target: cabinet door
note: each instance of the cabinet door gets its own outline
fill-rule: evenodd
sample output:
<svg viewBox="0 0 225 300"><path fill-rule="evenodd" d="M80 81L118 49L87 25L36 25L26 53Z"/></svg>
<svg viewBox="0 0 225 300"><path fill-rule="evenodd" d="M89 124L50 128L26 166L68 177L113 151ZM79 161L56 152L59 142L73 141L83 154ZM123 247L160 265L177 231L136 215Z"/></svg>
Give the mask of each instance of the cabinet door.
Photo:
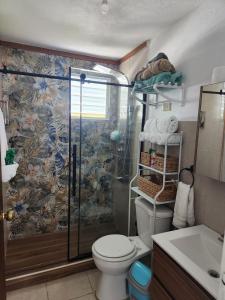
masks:
<svg viewBox="0 0 225 300"><path fill-rule="evenodd" d="M150 290L151 300L172 300L171 296L170 296L164 288L156 278L157 277L153 277L150 287Z"/></svg>
<svg viewBox="0 0 225 300"><path fill-rule="evenodd" d="M178 300L204 300L215 299L207 293L202 287L200 287L198 283L194 281L194 279L189 275L172 259L162 250L158 246L154 245L153 258L153 270L154 274L160 281L164 287L172 297L173 299Z"/></svg>

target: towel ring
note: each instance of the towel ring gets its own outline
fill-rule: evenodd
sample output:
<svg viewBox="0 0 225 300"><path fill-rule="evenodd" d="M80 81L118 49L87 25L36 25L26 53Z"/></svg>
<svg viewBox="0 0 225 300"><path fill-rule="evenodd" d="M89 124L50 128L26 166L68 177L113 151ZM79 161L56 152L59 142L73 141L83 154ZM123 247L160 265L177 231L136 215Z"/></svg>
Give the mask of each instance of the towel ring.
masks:
<svg viewBox="0 0 225 300"><path fill-rule="evenodd" d="M192 182L190 187L193 187L195 179L194 178L194 173L193 175L194 171L194 166L192 165L189 167L187 167L180 170L179 177L179 181L181 181L181 176L182 172L187 171L191 173L192 177Z"/></svg>

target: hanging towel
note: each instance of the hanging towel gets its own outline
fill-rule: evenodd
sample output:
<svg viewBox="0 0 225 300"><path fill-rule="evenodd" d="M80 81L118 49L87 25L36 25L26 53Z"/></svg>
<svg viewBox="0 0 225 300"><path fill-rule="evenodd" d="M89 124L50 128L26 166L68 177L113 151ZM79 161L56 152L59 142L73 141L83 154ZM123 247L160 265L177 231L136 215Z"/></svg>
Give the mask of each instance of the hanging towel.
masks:
<svg viewBox="0 0 225 300"><path fill-rule="evenodd" d="M175 133L178 129L178 119L174 116L169 116L171 117L158 118L156 122L156 126L159 133Z"/></svg>
<svg viewBox="0 0 225 300"><path fill-rule="evenodd" d="M194 209L194 191L193 187L190 188L189 197L188 205L187 218L187 222L189 226L193 226L195 222Z"/></svg>
<svg viewBox="0 0 225 300"><path fill-rule="evenodd" d="M182 182L179 182L177 192L175 205L174 209L173 224L176 228L183 228L187 226L187 225L192 226L193 226L195 221L194 216L194 207L193 202L194 204L194 199L193 188L192 188L188 185Z"/></svg>
<svg viewBox="0 0 225 300"><path fill-rule="evenodd" d="M1 154L1 164L2 166L6 164L5 163L6 152L8 148L6 133L5 128L4 118L1 108L0 111L0 138Z"/></svg>

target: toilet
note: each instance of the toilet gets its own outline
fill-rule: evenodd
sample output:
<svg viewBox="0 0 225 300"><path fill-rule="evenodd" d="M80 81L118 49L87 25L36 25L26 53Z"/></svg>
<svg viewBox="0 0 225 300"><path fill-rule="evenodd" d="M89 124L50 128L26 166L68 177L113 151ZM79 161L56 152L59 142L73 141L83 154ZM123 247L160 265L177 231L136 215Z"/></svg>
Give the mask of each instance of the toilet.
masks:
<svg viewBox="0 0 225 300"><path fill-rule="evenodd" d="M135 199L136 213L138 236L130 237L118 234L115 234L104 236L95 241L92 247L92 254L96 266L101 272L96 292L97 299L102 300L123 300L128 298L126 278L129 268L133 262L150 253L153 244L151 236L153 233L153 206L143 198L139 197ZM171 223L173 212L167 207L163 205L157 207L156 215L155 233L165 232L170 230Z"/></svg>

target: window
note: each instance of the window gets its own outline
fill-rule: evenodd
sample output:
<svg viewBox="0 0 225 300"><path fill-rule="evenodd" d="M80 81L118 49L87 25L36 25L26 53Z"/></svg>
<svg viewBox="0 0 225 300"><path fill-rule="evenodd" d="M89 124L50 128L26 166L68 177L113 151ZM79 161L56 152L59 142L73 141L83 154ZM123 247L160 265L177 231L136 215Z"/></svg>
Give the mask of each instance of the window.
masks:
<svg viewBox="0 0 225 300"><path fill-rule="evenodd" d="M76 117L80 117L80 113L83 118L88 118L103 119L107 118L108 110L108 91L109 87L105 84L84 83L82 86L82 107L80 107L80 81L71 81L71 115ZM105 78L94 76L87 78L94 81L99 81L105 83L108 81L108 78ZM72 78L80 79L76 76Z"/></svg>

